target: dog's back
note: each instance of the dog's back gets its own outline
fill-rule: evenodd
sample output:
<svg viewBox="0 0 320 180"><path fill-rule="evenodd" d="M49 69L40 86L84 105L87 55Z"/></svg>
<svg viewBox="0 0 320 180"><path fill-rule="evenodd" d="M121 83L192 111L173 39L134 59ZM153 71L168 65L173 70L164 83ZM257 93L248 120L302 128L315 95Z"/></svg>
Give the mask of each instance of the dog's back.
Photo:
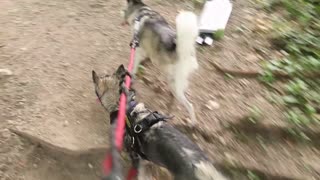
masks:
<svg viewBox="0 0 320 180"><path fill-rule="evenodd" d="M209 160L205 155L203 151L186 136L170 125L164 123L162 125L152 129L146 136L146 141L143 147L147 156L151 161L156 163L165 167L174 174L176 180L226 180L215 168Z"/></svg>
<svg viewBox="0 0 320 180"><path fill-rule="evenodd" d="M164 122L159 122L141 136L141 149L148 159L152 162L167 168L174 175L176 180L226 180L215 168L202 150L185 135L172 126ZM133 112L149 112L143 104L138 104ZM140 113L137 118L137 121L144 119L148 113Z"/></svg>

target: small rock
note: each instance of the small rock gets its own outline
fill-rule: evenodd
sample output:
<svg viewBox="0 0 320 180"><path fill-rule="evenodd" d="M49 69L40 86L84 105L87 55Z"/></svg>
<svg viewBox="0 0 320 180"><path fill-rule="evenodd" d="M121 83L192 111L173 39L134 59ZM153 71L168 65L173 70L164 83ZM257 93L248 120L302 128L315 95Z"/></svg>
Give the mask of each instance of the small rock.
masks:
<svg viewBox="0 0 320 180"><path fill-rule="evenodd" d="M200 139L195 135L197 134L192 134L192 137L196 140Z"/></svg>
<svg viewBox="0 0 320 180"><path fill-rule="evenodd" d="M69 12L68 15L68 17L73 17L77 15L75 12Z"/></svg>
<svg viewBox="0 0 320 180"><path fill-rule="evenodd" d="M36 168L39 166L37 164L33 164L33 167Z"/></svg>
<svg viewBox="0 0 320 180"><path fill-rule="evenodd" d="M216 99L216 96L212 94L211 94L208 96L212 99Z"/></svg>
<svg viewBox="0 0 320 180"><path fill-rule="evenodd" d="M232 37L236 39L238 39L240 36L236 33L234 33L230 35L232 36Z"/></svg>
<svg viewBox="0 0 320 180"><path fill-rule="evenodd" d="M290 55L284 50L280 50L280 53L285 56L286 56L286 57Z"/></svg>
<svg viewBox="0 0 320 180"><path fill-rule="evenodd" d="M20 84L18 85L25 86L29 83L27 81L23 81L18 83Z"/></svg>
<svg viewBox="0 0 320 180"><path fill-rule="evenodd" d="M12 71L8 69L0 69L0 78L4 77L8 77L13 75Z"/></svg>
<svg viewBox="0 0 320 180"><path fill-rule="evenodd" d="M32 24L31 23L31 21L25 21L21 24L26 25Z"/></svg>
<svg viewBox="0 0 320 180"><path fill-rule="evenodd" d="M254 16L250 14L247 14L244 18L249 21L253 21L254 20Z"/></svg>
<svg viewBox="0 0 320 180"><path fill-rule="evenodd" d="M90 163L88 163L88 167L91 169L93 169L93 165Z"/></svg>
<svg viewBox="0 0 320 180"><path fill-rule="evenodd" d="M69 122L68 121L64 121L63 127L64 126L65 127L69 125Z"/></svg>
<svg viewBox="0 0 320 180"><path fill-rule="evenodd" d="M235 159L233 155L232 157L232 155L228 153L224 153L226 160L226 161L232 165L235 165Z"/></svg>
<svg viewBox="0 0 320 180"><path fill-rule="evenodd" d="M248 87L250 83L251 82L246 79L241 79L239 82L241 86L246 87Z"/></svg>
<svg viewBox="0 0 320 180"><path fill-rule="evenodd" d="M36 118L42 118L44 117L40 114L35 115Z"/></svg>
<svg viewBox="0 0 320 180"><path fill-rule="evenodd" d="M251 62L255 62L259 60L259 56L255 54L249 54L246 56L246 60L247 60Z"/></svg>
<svg viewBox="0 0 320 180"><path fill-rule="evenodd" d="M21 49L20 47L20 50L25 51L28 49L26 47L22 47Z"/></svg>
<svg viewBox="0 0 320 180"><path fill-rule="evenodd" d="M267 32L269 29L267 26L263 25L257 25L257 30L259 30L263 32Z"/></svg>
<svg viewBox="0 0 320 180"><path fill-rule="evenodd" d="M216 102L212 100L208 101L208 103L206 105L206 107L210 110L219 109L220 108L220 104L219 104Z"/></svg>
<svg viewBox="0 0 320 180"><path fill-rule="evenodd" d="M67 67L68 67L72 64L68 63L63 63L62 66Z"/></svg>
<svg viewBox="0 0 320 180"><path fill-rule="evenodd" d="M13 120L7 120L7 123L10 125L14 125L15 123L15 121Z"/></svg>
<svg viewBox="0 0 320 180"><path fill-rule="evenodd" d="M13 161L11 157L7 157L7 162L11 164Z"/></svg>
<svg viewBox="0 0 320 180"><path fill-rule="evenodd" d="M218 139L222 145L226 145L227 144L224 138L223 137L219 137Z"/></svg>

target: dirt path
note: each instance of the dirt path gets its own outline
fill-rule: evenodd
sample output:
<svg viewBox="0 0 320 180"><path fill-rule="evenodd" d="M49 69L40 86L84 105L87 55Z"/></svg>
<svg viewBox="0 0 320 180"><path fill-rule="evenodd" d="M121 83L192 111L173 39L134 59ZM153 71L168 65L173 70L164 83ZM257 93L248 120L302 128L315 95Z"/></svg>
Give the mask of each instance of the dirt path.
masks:
<svg viewBox="0 0 320 180"><path fill-rule="evenodd" d="M11 77L0 79L0 179L9 180L25 179L30 180L98 179L101 174L100 165L105 149L100 147L108 147L108 126L107 115L96 102L91 79L91 70L94 69L98 72L110 72L120 64L127 64L130 37L127 28L120 27L120 11L124 7L125 1L102 1L98 0L82 1L68 1L62 0L48 1L32 0L28 1L16 0L1 0L0 5L0 68L10 69L13 73ZM179 126L185 131L221 166L229 170L235 179L247 179L252 172L265 179L320 179L319 148L318 144L302 144L284 136L281 127L288 127L279 108L268 101L268 91L255 79L237 78L229 79L212 67L212 61L228 68L235 68L247 70L260 68L259 64L266 56L270 58L280 53L271 51L263 35L254 33L256 19L267 19L267 15L253 8L251 4L243 0L237 0L225 39L212 48L199 47L200 70L193 78L190 90L190 96L196 107L199 124L203 130L193 132L181 127L187 123L185 110L179 105L175 111L176 118L173 123ZM168 97L166 87L163 93L153 91L155 85L146 84L138 80L136 86L141 100L154 109L167 111L165 105ZM179 9L190 7L187 3L180 1L147 1L147 3L159 11L172 23ZM255 127L250 125L243 127L243 118L249 115L251 107L256 107L262 110L261 121L261 131L255 131ZM49 145L40 148L9 131L10 128L18 129L42 140ZM152 82L159 71L154 67L149 67L145 76ZM210 108L205 105L211 100L216 105ZM266 52L258 54L256 49L265 49ZM239 32L240 26L245 26L247 30ZM271 127L280 128L280 131L273 131ZM54 145L53 152L50 145Z"/></svg>

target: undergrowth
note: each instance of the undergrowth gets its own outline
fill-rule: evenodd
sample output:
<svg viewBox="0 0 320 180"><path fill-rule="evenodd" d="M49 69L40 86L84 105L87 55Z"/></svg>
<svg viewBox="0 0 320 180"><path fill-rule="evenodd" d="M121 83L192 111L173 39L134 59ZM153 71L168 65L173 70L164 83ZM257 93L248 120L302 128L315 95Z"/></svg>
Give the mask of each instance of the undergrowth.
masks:
<svg viewBox="0 0 320 180"><path fill-rule="evenodd" d="M278 18L274 26L274 33L272 36L271 41L276 48L288 55L281 59L276 59L268 62L265 66L265 70L262 79L266 84L271 84L282 76L277 76L277 74L286 74L285 94L282 98L282 102L286 105L287 109L286 115L289 121L297 125L308 125L311 123L319 122L319 116L320 102L320 0L268 0L265 7L269 10L281 14L283 18Z"/></svg>

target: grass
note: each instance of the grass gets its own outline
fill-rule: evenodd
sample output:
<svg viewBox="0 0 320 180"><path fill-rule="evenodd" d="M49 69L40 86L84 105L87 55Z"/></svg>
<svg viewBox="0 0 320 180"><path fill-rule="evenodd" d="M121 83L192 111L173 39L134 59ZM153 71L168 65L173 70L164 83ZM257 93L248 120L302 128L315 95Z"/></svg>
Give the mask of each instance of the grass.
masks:
<svg viewBox="0 0 320 180"><path fill-rule="evenodd" d="M215 31L213 34L214 39L218 41L222 39L224 36L224 30L222 29L218 29L220 30Z"/></svg>
<svg viewBox="0 0 320 180"><path fill-rule="evenodd" d="M253 172L248 170L247 172L247 176L249 180L260 180L259 176L254 173Z"/></svg>
<svg viewBox="0 0 320 180"><path fill-rule="evenodd" d="M248 119L251 123L256 124L262 117L262 112L258 107L254 106L255 107L251 107L249 110L249 115Z"/></svg>
<svg viewBox="0 0 320 180"><path fill-rule="evenodd" d="M280 79L276 75L275 77L276 72L286 73L289 77L285 82L285 95L282 96L282 103L287 107L286 114L288 121L299 126L308 125L319 122L319 115L317 115L316 109L319 108L320 100L320 16L320 1L316 0L269 0L265 5L266 9L270 11L276 11L284 16L280 18L274 23L274 32L271 36L271 41L276 48L287 54L283 59L276 59L265 64L264 73L262 79L264 83L271 84Z"/></svg>

